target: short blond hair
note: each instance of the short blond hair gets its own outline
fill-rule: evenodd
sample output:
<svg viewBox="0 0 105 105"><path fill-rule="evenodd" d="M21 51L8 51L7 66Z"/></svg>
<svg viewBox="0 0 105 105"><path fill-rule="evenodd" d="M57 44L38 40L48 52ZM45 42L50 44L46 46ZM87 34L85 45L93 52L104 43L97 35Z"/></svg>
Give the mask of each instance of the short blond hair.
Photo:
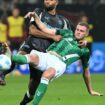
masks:
<svg viewBox="0 0 105 105"><path fill-rule="evenodd" d="M86 22L79 22L77 25L85 26L87 28L87 32L89 32L90 28L88 23Z"/></svg>

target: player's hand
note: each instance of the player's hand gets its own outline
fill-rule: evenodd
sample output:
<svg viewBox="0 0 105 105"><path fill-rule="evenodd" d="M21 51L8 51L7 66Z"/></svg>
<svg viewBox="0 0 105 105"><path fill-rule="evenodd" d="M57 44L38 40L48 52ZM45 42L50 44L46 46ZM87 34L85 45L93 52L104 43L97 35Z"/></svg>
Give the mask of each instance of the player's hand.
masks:
<svg viewBox="0 0 105 105"><path fill-rule="evenodd" d="M35 12L29 12L23 17L26 18L30 18L35 15Z"/></svg>
<svg viewBox="0 0 105 105"><path fill-rule="evenodd" d="M95 91L92 91L90 94L93 96L103 96L103 94Z"/></svg>
<svg viewBox="0 0 105 105"><path fill-rule="evenodd" d="M2 47L9 47L7 43L8 42L4 42L3 44L2 42Z"/></svg>
<svg viewBox="0 0 105 105"><path fill-rule="evenodd" d="M5 53L7 49L7 46L9 48L8 44L6 43L8 42L4 42L3 44L2 42L2 53Z"/></svg>
<svg viewBox="0 0 105 105"><path fill-rule="evenodd" d="M87 41L85 40L80 40L79 42L79 46L84 47L88 46L87 45Z"/></svg>
<svg viewBox="0 0 105 105"><path fill-rule="evenodd" d="M57 42L61 40L62 38L62 36L60 35L54 35L53 38L53 40Z"/></svg>
<svg viewBox="0 0 105 105"><path fill-rule="evenodd" d="M7 47L9 47L7 43L8 42L4 42L3 44L2 42L2 49L5 50L6 50Z"/></svg>

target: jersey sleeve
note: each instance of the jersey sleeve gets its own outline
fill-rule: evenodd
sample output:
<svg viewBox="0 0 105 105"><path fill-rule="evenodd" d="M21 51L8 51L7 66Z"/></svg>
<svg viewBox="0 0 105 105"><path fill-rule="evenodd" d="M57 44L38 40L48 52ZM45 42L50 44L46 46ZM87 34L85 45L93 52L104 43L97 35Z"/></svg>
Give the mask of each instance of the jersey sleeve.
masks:
<svg viewBox="0 0 105 105"><path fill-rule="evenodd" d="M75 27L76 27L74 24L70 19L69 21L70 27L73 32L75 31Z"/></svg>
<svg viewBox="0 0 105 105"><path fill-rule="evenodd" d="M41 14L42 10L43 9L37 8L33 11L36 12L37 15L39 16ZM35 22L33 17L31 17L30 22L30 26L32 24L36 26L37 26Z"/></svg>
<svg viewBox="0 0 105 105"><path fill-rule="evenodd" d="M89 64L90 53L89 49L85 49L85 48L82 50L83 54L81 58L82 65L84 70L87 68L88 68Z"/></svg>
<svg viewBox="0 0 105 105"><path fill-rule="evenodd" d="M66 38L66 37L70 37L71 36L72 37L73 36L73 32L70 30L64 29L66 30L61 29L57 29L59 30L56 30L56 35L61 35Z"/></svg>
<svg viewBox="0 0 105 105"><path fill-rule="evenodd" d="M36 8L34 11L36 12L38 16L39 16L42 11L42 9L40 8Z"/></svg>
<svg viewBox="0 0 105 105"><path fill-rule="evenodd" d="M74 30L75 28L75 27L72 21L67 19L68 18L66 18L62 16L59 16L63 19L64 23L63 29L65 29Z"/></svg>

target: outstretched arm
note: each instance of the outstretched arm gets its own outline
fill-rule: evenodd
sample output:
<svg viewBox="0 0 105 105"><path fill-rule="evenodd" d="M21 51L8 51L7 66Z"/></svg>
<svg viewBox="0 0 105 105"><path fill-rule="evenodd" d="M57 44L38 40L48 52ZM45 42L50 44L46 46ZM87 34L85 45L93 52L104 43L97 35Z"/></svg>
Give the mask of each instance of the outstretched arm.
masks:
<svg viewBox="0 0 105 105"><path fill-rule="evenodd" d="M90 72L88 68L89 64L88 63L90 55L89 51L90 50L87 49L83 50L83 56L81 58L82 63L84 71L83 72L83 77L88 91L91 95L96 96L101 96L104 95L100 93L93 90L91 83L91 79Z"/></svg>
<svg viewBox="0 0 105 105"><path fill-rule="evenodd" d="M100 93L93 90L91 83L90 73L88 67L85 71L84 69L83 76L84 80L88 91L92 96L102 96L104 95Z"/></svg>
<svg viewBox="0 0 105 105"><path fill-rule="evenodd" d="M60 35L56 35L52 34L52 36L50 32L49 34L47 31L47 33L43 31L38 29L35 25L34 22L35 12L28 12L25 16L24 18L28 19L26 18L31 18L31 23L33 24L30 24L29 31L30 34L36 37L44 38L48 38L54 40L54 41L58 41L62 39L62 36ZM39 18L38 16L37 14L37 18ZM39 19L39 20L40 20L41 19ZM36 23L36 25L37 25L37 24Z"/></svg>

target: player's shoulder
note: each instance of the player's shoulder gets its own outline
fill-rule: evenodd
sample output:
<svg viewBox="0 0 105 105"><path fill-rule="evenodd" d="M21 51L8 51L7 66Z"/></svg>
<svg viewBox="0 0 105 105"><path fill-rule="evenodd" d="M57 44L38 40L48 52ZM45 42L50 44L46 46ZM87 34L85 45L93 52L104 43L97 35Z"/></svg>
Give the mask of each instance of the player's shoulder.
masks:
<svg viewBox="0 0 105 105"><path fill-rule="evenodd" d="M65 20L65 17L63 15L57 14L60 18L64 18Z"/></svg>
<svg viewBox="0 0 105 105"><path fill-rule="evenodd" d="M56 34L62 34L65 35L63 34L69 35L73 35L73 34L72 30L66 29L58 29L56 32Z"/></svg>
<svg viewBox="0 0 105 105"><path fill-rule="evenodd" d="M73 33L73 31L69 29L57 29L60 31L68 33Z"/></svg>
<svg viewBox="0 0 105 105"><path fill-rule="evenodd" d="M58 17L68 22L70 21L65 17L61 15L59 15L57 14Z"/></svg>
<svg viewBox="0 0 105 105"><path fill-rule="evenodd" d="M61 20L63 20L64 23L68 30L69 28L70 30L74 28L71 27L74 27L73 23L69 20L71 19L68 19L65 17L61 15L58 15Z"/></svg>
<svg viewBox="0 0 105 105"><path fill-rule="evenodd" d="M82 50L84 54L90 54L90 51L88 47L83 47Z"/></svg>
<svg viewBox="0 0 105 105"><path fill-rule="evenodd" d="M34 10L38 15L43 12L44 12L44 9L40 8L35 8L35 10Z"/></svg>

